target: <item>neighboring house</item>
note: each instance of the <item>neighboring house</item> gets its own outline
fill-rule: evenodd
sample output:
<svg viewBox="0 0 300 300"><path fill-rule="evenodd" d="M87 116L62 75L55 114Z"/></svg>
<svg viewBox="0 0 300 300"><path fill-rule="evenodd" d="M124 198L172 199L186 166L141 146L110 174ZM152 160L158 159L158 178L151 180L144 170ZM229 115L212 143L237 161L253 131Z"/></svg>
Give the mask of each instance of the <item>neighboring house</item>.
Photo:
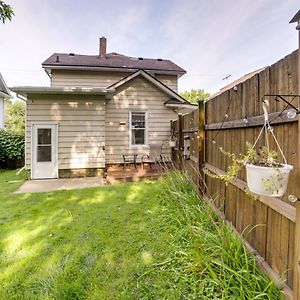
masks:
<svg viewBox="0 0 300 300"><path fill-rule="evenodd" d="M4 100L8 100L8 99L12 98L12 96L0 72L0 129L3 129L5 125L5 119L4 104Z"/></svg>
<svg viewBox="0 0 300 300"><path fill-rule="evenodd" d="M99 175L108 164L123 163L123 154L135 153L140 156L148 153L150 144L159 144L164 145L164 154L169 156L170 150L166 145L170 135L170 121L176 119L178 112L188 112L196 108L184 100L177 92L177 79L187 72L169 60L159 59L151 59L130 57L115 53L106 53L106 40L103 36L100 40L99 55L86 55L54 53L42 65L51 80L51 87L16 87L11 90L27 98L26 125L26 167L31 170L32 179Z"/></svg>
<svg viewBox="0 0 300 300"><path fill-rule="evenodd" d="M261 72L267 68L267 66L262 68L261 68L246 74L243 76L231 82L225 86L223 87L217 92L213 94L207 99L206 99L207 101L211 99L213 99L219 95L220 95L226 91L230 90L230 89L234 88L240 84L244 82L255 75Z"/></svg>

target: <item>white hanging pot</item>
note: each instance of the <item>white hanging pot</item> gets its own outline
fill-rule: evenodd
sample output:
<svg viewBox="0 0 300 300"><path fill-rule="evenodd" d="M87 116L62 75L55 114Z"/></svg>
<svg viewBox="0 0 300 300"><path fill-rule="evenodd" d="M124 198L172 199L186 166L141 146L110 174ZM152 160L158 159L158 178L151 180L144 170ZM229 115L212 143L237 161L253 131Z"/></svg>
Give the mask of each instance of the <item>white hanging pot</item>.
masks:
<svg viewBox="0 0 300 300"><path fill-rule="evenodd" d="M171 147L175 147L176 145L176 141L174 140L170 140L169 143L170 148Z"/></svg>
<svg viewBox="0 0 300 300"><path fill-rule="evenodd" d="M293 167L293 166L286 164L282 164L278 167L271 167L261 166L250 164L246 164L247 182L248 187L251 192L261 195L277 197L283 196L286 191L288 183L289 174Z"/></svg>

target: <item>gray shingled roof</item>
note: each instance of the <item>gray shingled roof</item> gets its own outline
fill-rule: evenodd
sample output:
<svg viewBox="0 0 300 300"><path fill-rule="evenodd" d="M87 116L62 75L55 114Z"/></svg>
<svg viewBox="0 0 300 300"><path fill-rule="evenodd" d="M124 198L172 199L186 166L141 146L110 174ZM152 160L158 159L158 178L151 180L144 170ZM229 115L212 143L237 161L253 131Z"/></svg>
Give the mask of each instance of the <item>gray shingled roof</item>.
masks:
<svg viewBox="0 0 300 300"><path fill-rule="evenodd" d="M171 71L179 73L182 75L187 72L186 71L171 61L163 59L156 59L131 57L123 55L116 53L110 53L106 54L106 58L101 58L97 55L81 55L72 53L68 54L64 53L54 53L46 60L42 64L43 68L47 68L64 67L96 67L113 68L136 69L152 70L167 71Z"/></svg>

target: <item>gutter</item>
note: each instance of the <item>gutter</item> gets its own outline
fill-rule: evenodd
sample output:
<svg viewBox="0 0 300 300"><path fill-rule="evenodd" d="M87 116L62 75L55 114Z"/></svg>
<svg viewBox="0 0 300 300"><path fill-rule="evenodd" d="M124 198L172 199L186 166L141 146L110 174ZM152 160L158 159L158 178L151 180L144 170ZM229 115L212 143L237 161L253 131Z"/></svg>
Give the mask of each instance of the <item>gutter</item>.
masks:
<svg viewBox="0 0 300 300"><path fill-rule="evenodd" d="M177 108L184 108L197 109L198 106L193 104L165 104L166 107Z"/></svg>
<svg viewBox="0 0 300 300"><path fill-rule="evenodd" d="M28 94L67 94L88 95L111 95L116 90L114 89L92 88L69 87L40 87L22 86L18 86L16 87L12 87L11 90L17 94L22 96L26 98Z"/></svg>
<svg viewBox="0 0 300 300"><path fill-rule="evenodd" d="M9 94L8 94L2 91L0 91L0 97L4 98L5 99L9 99L13 98L10 92Z"/></svg>
<svg viewBox="0 0 300 300"><path fill-rule="evenodd" d="M111 67L91 66L81 65L77 66L63 65L46 65L42 64L42 66L45 70L49 77L49 70L61 69L64 70L80 70L101 71L111 71L113 70L119 72L135 72L141 69L141 68L116 67ZM153 72L157 74L173 75L177 75L178 79L179 78L185 74L186 74L186 70L180 71L172 70L146 69L146 68L142 70L144 70L147 72Z"/></svg>

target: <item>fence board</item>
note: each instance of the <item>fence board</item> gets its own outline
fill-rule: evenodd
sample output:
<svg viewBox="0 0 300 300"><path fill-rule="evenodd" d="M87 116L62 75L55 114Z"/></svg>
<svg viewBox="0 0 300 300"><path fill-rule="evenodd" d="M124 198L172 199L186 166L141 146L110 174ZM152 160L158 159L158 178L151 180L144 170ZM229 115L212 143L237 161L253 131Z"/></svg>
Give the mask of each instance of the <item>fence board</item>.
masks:
<svg viewBox="0 0 300 300"><path fill-rule="evenodd" d="M238 119L230 121L217 123L207 124L205 125L205 129L208 130L221 130L237 128L245 128L261 126L264 124L264 117L263 115L260 115L252 117L247 116L248 123L245 123L244 119ZM282 112L278 112L270 113L269 116L270 122L272 125L284 123L296 122L298 120L296 119L289 119L288 116L288 112L292 111L289 109Z"/></svg>

